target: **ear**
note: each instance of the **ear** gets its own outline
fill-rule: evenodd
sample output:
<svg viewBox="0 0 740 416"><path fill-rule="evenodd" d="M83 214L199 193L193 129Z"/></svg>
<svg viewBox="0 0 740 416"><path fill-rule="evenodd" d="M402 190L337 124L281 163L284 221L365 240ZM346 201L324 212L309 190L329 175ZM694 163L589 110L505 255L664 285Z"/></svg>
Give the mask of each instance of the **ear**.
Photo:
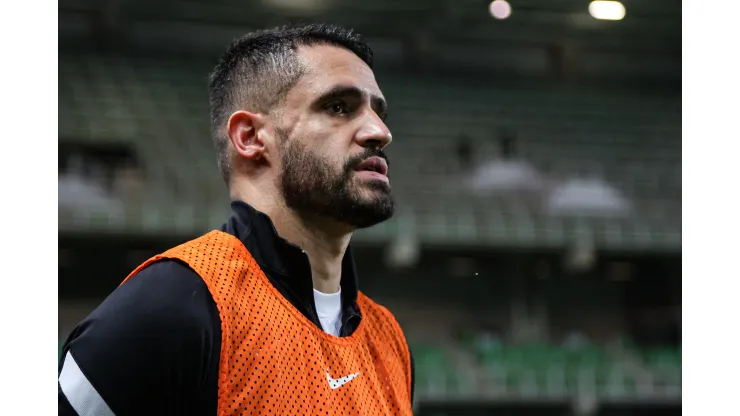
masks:
<svg viewBox="0 0 740 416"><path fill-rule="evenodd" d="M261 115L242 110L232 113L227 124L227 133L230 140L237 153L244 158L255 161L264 158L265 149L265 144L258 133L261 123Z"/></svg>

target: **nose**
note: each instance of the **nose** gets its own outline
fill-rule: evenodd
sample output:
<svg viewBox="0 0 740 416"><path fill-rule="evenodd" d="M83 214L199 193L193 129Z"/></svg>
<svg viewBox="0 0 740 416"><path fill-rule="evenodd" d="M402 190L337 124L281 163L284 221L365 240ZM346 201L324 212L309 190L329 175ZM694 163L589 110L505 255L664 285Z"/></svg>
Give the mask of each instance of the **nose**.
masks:
<svg viewBox="0 0 740 416"><path fill-rule="evenodd" d="M366 148L369 147L373 147L379 149L385 148L392 140L391 132L381 118L373 111L367 111L367 115L363 117L362 124L356 134L355 138L359 145Z"/></svg>

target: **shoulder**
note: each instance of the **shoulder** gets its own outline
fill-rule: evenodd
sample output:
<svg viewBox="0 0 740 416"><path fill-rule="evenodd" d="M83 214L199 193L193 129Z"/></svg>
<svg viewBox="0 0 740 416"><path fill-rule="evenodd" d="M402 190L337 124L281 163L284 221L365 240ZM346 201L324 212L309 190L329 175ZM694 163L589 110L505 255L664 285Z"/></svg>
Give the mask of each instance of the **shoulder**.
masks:
<svg viewBox="0 0 740 416"><path fill-rule="evenodd" d="M372 326L379 329L382 333L393 334L396 341L407 349L407 342L403 331L394 314L386 307L374 301L363 293L359 291L357 301L360 307L363 318L370 320Z"/></svg>
<svg viewBox="0 0 740 416"><path fill-rule="evenodd" d="M169 344L173 345L186 340L199 341L205 336L213 337L220 331L219 314L210 292L201 278L184 263L174 260L162 260L151 264L137 273L114 290L92 313L79 323L69 336L65 345L80 356L84 345L94 349L102 348L104 344L116 342L128 348L116 348L116 351L126 351L126 355L134 351L160 347L151 351L155 353Z"/></svg>
<svg viewBox="0 0 740 416"><path fill-rule="evenodd" d="M393 323L397 324L396 320L392 312L385 306L378 303L360 291L358 293L357 302L361 309L363 316L370 314L370 316L382 319L391 319Z"/></svg>
<svg viewBox="0 0 740 416"><path fill-rule="evenodd" d="M217 312L214 302L206 285L199 275L187 265L177 260L160 260L149 265L130 278L114 290L108 298L89 316L94 319L116 314L121 319L132 324L141 325L138 330L150 327L154 328L161 327L174 329L209 324L212 313Z"/></svg>
<svg viewBox="0 0 740 416"><path fill-rule="evenodd" d="M163 260L148 265L118 287L86 318L72 331L64 345L59 372L63 372L67 357L71 357L81 372L115 413L134 414L133 409L145 402L165 407L177 401L177 397L204 398L202 392L210 392L213 376L217 374L221 331L218 310L205 284L195 272L183 263L173 260Z"/></svg>

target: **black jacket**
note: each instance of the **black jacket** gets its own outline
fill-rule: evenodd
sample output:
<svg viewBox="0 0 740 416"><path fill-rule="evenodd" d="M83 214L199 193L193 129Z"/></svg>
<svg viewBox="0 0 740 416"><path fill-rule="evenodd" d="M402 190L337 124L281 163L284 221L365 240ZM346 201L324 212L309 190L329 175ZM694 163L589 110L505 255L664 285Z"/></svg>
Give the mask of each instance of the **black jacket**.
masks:
<svg viewBox="0 0 740 416"><path fill-rule="evenodd" d="M73 330L64 344L59 369L60 381L59 388L59 415L76 415L75 409L86 404L76 403L80 394L62 390L93 388L111 413L119 416L153 414L215 415L217 408L218 374L221 345L221 324L218 310L203 280L185 264L176 260L161 260L145 268L111 293L108 298ZM269 217L243 202L233 202L231 218L220 230L236 236L245 246L279 292L317 326L321 327L314 301L310 266L307 255L298 247L279 237ZM342 321L340 336L350 336L363 318L357 305L358 283L352 252L348 249L343 261L340 285L342 289ZM73 358L65 364L68 351ZM412 357L412 399L414 370Z"/></svg>

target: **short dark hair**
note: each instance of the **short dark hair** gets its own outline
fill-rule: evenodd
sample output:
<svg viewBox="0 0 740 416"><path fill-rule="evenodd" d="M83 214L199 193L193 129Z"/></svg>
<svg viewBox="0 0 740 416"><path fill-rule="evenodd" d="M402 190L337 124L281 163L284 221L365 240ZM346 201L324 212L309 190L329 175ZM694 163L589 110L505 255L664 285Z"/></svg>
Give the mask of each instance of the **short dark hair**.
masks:
<svg viewBox="0 0 740 416"><path fill-rule="evenodd" d="M347 49L355 54L372 68L373 60L373 53L361 35L348 28L325 23L290 25L252 32L234 41L229 47L209 76L209 94L212 137L217 155L218 165L224 180L229 185L230 167L228 157L229 140L223 128L231 114L242 106L253 112L269 112L284 99L288 91L297 83L304 71L299 62L297 52L298 46L308 46L320 44L329 44Z"/></svg>

